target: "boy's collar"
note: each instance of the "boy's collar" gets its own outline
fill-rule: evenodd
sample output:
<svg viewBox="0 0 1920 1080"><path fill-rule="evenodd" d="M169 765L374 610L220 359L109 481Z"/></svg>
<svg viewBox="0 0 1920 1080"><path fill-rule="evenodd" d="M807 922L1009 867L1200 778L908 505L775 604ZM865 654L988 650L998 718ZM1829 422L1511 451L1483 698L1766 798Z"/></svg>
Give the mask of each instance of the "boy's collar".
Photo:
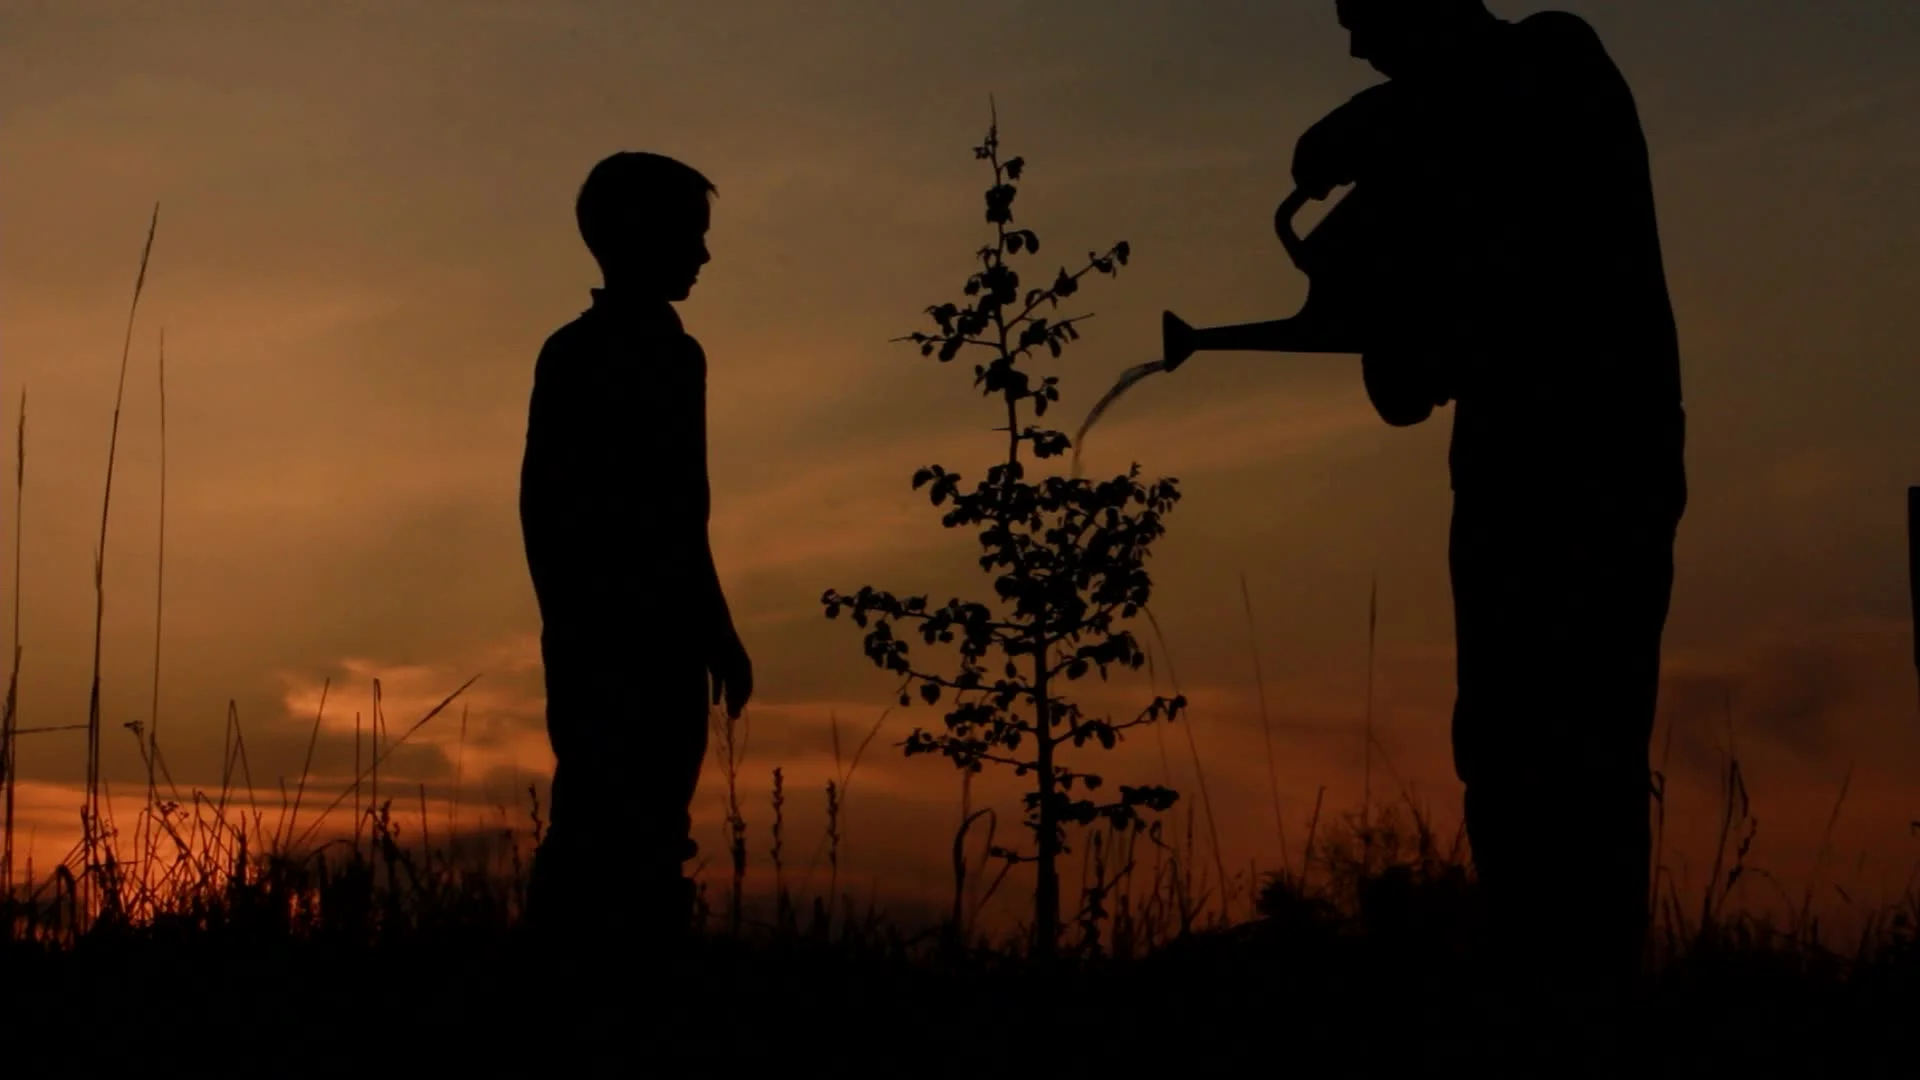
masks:
<svg viewBox="0 0 1920 1080"><path fill-rule="evenodd" d="M613 291L601 287L591 289L592 310L605 314L616 314L626 317L661 321L679 331L683 328L677 312L670 302L661 299L636 297L632 294Z"/></svg>

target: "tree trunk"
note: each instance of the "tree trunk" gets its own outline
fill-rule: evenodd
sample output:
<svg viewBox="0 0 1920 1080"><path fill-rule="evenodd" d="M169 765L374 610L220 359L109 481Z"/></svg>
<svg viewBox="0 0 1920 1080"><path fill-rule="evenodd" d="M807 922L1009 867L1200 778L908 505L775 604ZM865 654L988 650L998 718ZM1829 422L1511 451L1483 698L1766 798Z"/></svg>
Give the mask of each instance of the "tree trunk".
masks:
<svg viewBox="0 0 1920 1080"><path fill-rule="evenodd" d="M1055 740L1051 731L1047 671L1047 650L1043 647L1037 651L1035 689L1035 723L1038 741L1039 838L1036 888L1035 949L1037 955L1050 957L1056 946L1058 937L1060 894L1057 864L1057 815L1054 805L1055 780L1054 771Z"/></svg>

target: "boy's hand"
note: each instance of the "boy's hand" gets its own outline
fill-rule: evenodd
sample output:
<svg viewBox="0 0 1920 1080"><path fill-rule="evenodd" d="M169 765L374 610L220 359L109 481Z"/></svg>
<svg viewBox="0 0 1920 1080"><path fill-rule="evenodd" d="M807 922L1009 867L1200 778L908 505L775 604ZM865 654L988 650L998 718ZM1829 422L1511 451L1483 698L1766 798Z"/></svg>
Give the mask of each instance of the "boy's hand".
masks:
<svg viewBox="0 0 1920 1080"><path fill-rule="evenodd" d="M751 663L743 645L736 634L730 632L724 636L709 663L713 704L719 705L724 701L728 717L737 720L752 694L753 680Z"/></svg>

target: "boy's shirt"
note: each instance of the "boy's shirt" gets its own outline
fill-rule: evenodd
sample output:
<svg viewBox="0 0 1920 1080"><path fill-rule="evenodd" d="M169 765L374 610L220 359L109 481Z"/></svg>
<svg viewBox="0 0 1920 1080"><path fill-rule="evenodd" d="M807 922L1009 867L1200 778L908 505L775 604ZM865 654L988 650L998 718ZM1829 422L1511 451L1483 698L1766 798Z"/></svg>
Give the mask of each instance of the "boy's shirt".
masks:
<svg viewBox="0 0 1920 1080"><path fill-rule="evenodd" d="M692 644L691 627L704 625L718 597L707 534L710 506L705 430L705 355L667 302L625 302L596 288L592 308L548 338L537 360L521 479L520 508L524 543L545 632L549 637L585 635L603 644L636 638Z"/></svg>

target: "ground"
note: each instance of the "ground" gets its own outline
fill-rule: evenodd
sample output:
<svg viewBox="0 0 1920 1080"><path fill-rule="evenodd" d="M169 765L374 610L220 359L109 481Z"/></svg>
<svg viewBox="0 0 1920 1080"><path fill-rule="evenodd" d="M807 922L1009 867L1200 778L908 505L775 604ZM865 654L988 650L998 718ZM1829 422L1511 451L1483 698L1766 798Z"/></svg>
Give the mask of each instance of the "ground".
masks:
<svg viewBox="0 0 1920 1080"><path fill-rule="evenodd" d="M1911 1076L1920 1065L1920 963L1897 949L1854 971L1731 934L1723 944L1695 946L1612 1021L1590 1010L1563 1009L1476 976L1471 957L1341 925L1280 916L1185 938L1138 960L1060 962L1051 970L1015 956L906 950L896 941L703 934L675 953L625 959L609 946L549 960L514 930L418 934L376 947L267 934L148 931L57 951L17 947L5 956L6 1058L92 1074L121 1069L204 1075L413 1075L424 1066L441 1072L597 1074L790 1072L843 1076L1224 1076L1255 1072L1324 1076L1403 1075L1409 1071L1531 1076Z"/></svg>

